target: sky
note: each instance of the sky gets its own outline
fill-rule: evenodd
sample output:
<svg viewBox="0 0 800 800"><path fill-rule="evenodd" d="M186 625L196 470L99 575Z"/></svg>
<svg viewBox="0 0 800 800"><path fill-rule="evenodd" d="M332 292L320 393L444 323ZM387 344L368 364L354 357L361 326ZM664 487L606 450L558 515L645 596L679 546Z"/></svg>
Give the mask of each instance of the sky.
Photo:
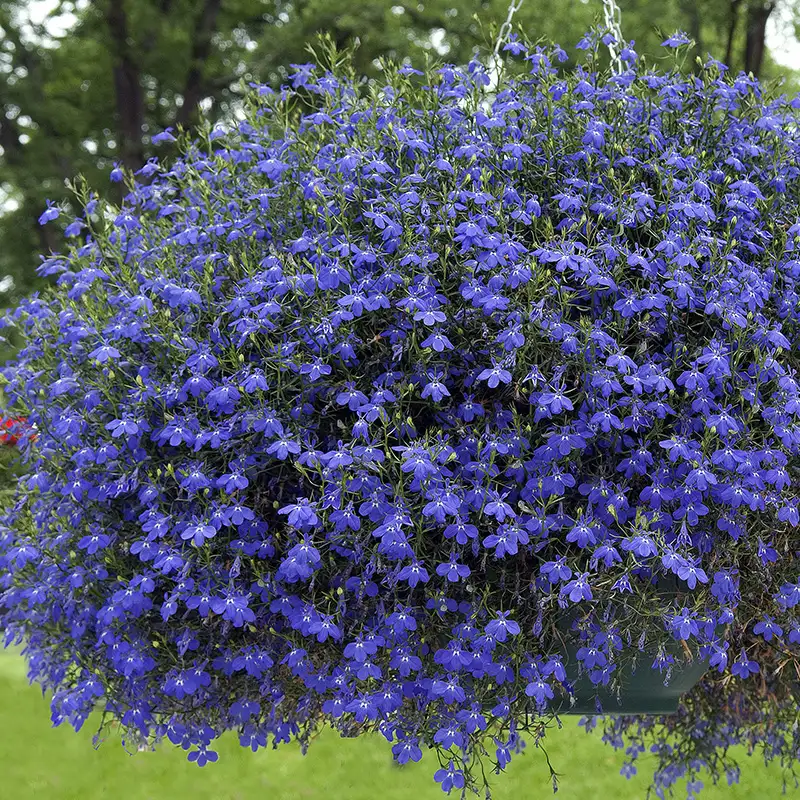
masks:
<svg viewBox="0 0 800 800"><path fill-rule="evenodd" d="M27 8L31 22L35 24L42 24L47 17L57 5L56 0L30 0ZM66 32L69 28L72 22L73 16L65 14L59 17L52 18L48 23L48 27L52 35L57 36Z"/></svg>
<svg viewBox="0 0 800 800"><path fill-rule="evenodd" d="M772 55L779 64L792 68L800 68L800 44L793 31L791 8L779 3L768 22L767 44Z"/></svg>

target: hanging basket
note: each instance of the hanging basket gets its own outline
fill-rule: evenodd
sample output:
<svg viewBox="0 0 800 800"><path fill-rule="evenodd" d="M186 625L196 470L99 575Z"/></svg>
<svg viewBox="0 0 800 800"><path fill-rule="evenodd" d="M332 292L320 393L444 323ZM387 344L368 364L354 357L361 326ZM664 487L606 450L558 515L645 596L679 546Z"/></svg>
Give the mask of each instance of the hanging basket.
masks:
<svg viewBox="0 0 800 800"><path fill-rule="evenodd" d="M578 647L571 644L566 644L564 662L568 682L572 685L574 705L568 696L554 709L560 714L572 714L589 715L597 714L658 715L676 713L681 696L698 683L710 666L707 660L698 658L690 662L679 660L684 655L676 641L665 649L676 658L665 685L666 674L650 667L655 653L641 653L635 663L630 661L617 667L618 689L594 685L585 670L579 674Z"/></svg>
<svg viewBox="0 0 800 800"><path fill-rule="evenodd" d="M567 695L553 708L560 714L593 715L597 714L658 715L677 713L680 698L699 682L710 666L708 660L697 656L689 660L690 653L679 640L671 639L661 646L660 652L675 659L667 672L652 667L660 648L654 644L646 647L633 657L618 659L612 686L595 685L576 655L583 643L577 641L572 629L573 619L563 618L558 625L564 635L560 644L567 680L573 691L572 696ZM655 585L658 599L664 603L676 600L681 593L681 587L674 575L658 576Z"/></svg>

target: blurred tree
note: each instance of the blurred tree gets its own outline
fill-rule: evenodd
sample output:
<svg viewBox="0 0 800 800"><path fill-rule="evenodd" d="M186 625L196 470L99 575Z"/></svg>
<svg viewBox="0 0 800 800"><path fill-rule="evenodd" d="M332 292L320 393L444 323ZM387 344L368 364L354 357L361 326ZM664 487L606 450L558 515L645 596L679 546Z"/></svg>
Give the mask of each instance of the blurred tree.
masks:
<svg viewBox="0 0 800 800"><path fill-rule="evenodd" d="M355 67L365 74L376 74L380 57L420 59L425 51L457 63L467 60L477 45L491 47L493 32L506 15L509 0L148 0L0 0L0 277L0 306L39 285L34 270L39 255L61 247L55 227L36 224L47 199L66 205L71 195L64 182L81 173L92 187L107 187L107 173L115 161L136 169L151 155L150 136L169 126L191 127L200 113L213 120L233 113L247 81L277 84L285 77L285 65L310 60L305 46L320 32L329 32L340 48L358 41ZM620 0L625 38L636 40L638 51L660 59L660 41L679 27L690 32L697 41L696 56L709 52L738 68L775 75L764 41L766 24L779 1L793 7L798 0ZM532 38L549 38L571 46L600 17L602 0L527 0L514 20Z"/></svg>

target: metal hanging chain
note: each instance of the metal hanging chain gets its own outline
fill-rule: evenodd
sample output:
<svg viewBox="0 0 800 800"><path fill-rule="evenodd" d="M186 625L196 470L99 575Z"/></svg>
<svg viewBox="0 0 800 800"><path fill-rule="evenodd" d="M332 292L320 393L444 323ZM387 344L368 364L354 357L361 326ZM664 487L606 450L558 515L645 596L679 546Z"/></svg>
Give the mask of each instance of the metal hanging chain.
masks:
<svg viewBox="0 0 800 800"><path fill-rule="evenodd" d="M615 41L608 43L608 47L613 71L618 74L624 71L624 66L620 58L620 49L625 45L621 30L621 11L615 0L603 0L604 25L614 38ZM510 0L507 16L498 33L494 50L495 63L499 57L500 50L512 29L512 21L515 14L522 6L525 0Z"/></svg>
<svg viewBox="0 0 800 800"><path fill-rule="evenodd" d="M614 38L615 42L609 42L608 46L611 62L612 69L615 73L619 74L624 71L624 66L620 58L620 48L624 46L624 42L621 30L621 11L614 0L603 0L604 23L606 28Z"/></svg>
<svg viewBox="0 0 800 800"><path fill-rule="evenodd" d="M502 25L498 33L494 50L494 56L495 62L499 57L500 50L506 38L510 33L512 29L512 22L514 15L520 8L525 0L510 0L507 17L505 21Z"/></svg>

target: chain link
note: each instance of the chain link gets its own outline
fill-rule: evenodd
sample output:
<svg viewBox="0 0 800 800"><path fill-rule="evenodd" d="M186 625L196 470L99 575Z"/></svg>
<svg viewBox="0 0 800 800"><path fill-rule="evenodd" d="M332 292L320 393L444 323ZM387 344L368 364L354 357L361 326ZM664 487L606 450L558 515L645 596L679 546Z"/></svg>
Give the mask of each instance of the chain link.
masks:
<svg viewBox="0 0 800 800"><path fill-rule="evenodd" d="M525 0L510 0L507 17L505 21L502 25L498 33L494 50L494 58L496 61L499 57L500 50L507 36L511 33L512 27L512 22L514 15L520 8Z"/></svg>
<svg viewBox="0 0 800 800"><path fill-rule="evenodd" d="M608 47L613 71L618 74L624 71L624 67L620 57L620 49L624 44L621 29L621 11L614 0L603 0L604 24L609 33L613 36L615 41L608 43Z"/></svg>

